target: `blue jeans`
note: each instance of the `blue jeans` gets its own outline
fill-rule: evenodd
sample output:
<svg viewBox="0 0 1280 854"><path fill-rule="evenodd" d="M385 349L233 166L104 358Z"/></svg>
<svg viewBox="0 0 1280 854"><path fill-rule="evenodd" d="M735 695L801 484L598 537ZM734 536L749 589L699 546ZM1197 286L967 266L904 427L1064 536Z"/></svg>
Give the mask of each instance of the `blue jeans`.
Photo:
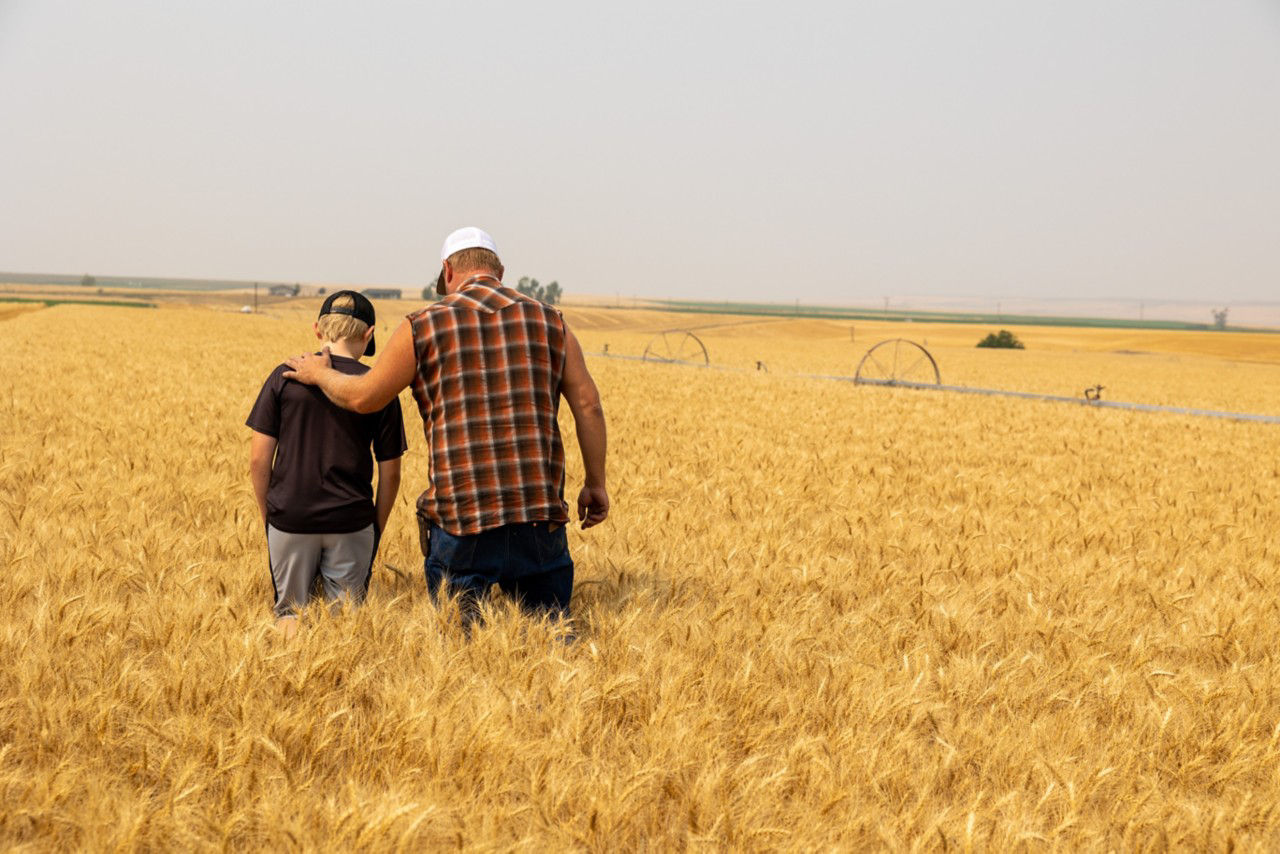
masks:
<svg viewBox="0 0 1280 854"><path fill-rule="evenodd" d="M568 617L574 566L569 552L565 526L557 523L533 522L511 524L465 536L455 536L432 524L430 528L429 552L424 567L428 590L434 599L443 584L447 593L458 597L465 623L475 619L479 601L488 595L491 586L495 584L518 601L522 609L529 613Z"/></svg>

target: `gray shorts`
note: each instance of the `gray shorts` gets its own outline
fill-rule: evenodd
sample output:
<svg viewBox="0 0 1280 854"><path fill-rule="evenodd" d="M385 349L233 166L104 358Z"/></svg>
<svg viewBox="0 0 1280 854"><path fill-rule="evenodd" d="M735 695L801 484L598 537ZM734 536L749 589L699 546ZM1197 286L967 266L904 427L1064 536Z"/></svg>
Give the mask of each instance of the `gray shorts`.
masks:
<svg viewBox="0 0 1280 854"><path fill-rule="evenodd" d="M275 595L274 611L277 617L294 615L310 601L318 576L322 582L324 595L328 601L348 600L354 603L362 602L367 592L378 541L373 524L353 533L331 534L298 534L285 532L268 525L267 534L269 557Z"/></svg>

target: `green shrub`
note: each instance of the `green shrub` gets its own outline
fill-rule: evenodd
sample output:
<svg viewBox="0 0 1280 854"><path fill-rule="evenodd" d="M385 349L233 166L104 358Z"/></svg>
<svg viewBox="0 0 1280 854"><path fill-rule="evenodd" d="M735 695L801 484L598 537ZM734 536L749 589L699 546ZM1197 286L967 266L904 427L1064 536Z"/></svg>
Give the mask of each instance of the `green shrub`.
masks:
<svg viewBox="0 0 1280 854"><path fill-rule="evenodd" d="M1007 330L1002 330L998 333L990 333L975 346L979 347L992 348L1024 349L1024 344L1012 333Z"/></svg>

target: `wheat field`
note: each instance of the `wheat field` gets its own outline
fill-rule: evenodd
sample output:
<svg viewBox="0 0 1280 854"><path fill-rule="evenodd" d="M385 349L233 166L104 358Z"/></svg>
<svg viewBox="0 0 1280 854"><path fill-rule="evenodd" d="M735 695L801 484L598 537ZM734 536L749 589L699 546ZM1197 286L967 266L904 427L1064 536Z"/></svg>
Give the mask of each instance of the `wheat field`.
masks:
<svg viewBox="0 0 1280 854"><path fill-rule="evenodd" d="M854 385L799 376L850 372L865 347L886 336L928 339L947 382L1069 394L1102 382L1111 398L1280 414L1280 336L1020 328L1026 352L977 351L978 327L699 319L717 371L589 356L609 416L611 519L570 539L577 565L574 644L498 601L470 639L426 597L411 506L427 475L420 421L407 394L405 476L364 608L335 614L316 606L290 643L273 631L265 543L248 483L246 414L264 378L283 356L309 348L312 302L250 315L179 305L149 310L66 305L0 315L0 334L17 349L0 388L0 846L7 849L770 850L1275 849L1280 843L1280 668L1273 643L1280 617L1280 426ZM565 313L589 352L639 353L654 331L693 321L656 312L570 307ZM570 492L582 481L566 413ZM405 304L378 304L387 331Z"/></svg>

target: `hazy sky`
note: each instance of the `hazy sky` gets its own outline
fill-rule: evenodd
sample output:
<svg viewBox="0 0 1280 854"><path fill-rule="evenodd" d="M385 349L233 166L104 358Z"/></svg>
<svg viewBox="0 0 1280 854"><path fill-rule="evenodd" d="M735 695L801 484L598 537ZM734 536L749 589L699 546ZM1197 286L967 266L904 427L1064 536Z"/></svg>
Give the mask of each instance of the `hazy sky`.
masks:
<svg viewBox="0 0 1280 854"><path fill-rule="evenodd" d="M970 0L966 2L281 2L262 0L0 0L0 270L421 284L435 276L441 239L455 226L475 224L494 233L510 275L557 279L571 293L864 302L901 294L1235 300L1280 299L1280 0Z"/></svg>

